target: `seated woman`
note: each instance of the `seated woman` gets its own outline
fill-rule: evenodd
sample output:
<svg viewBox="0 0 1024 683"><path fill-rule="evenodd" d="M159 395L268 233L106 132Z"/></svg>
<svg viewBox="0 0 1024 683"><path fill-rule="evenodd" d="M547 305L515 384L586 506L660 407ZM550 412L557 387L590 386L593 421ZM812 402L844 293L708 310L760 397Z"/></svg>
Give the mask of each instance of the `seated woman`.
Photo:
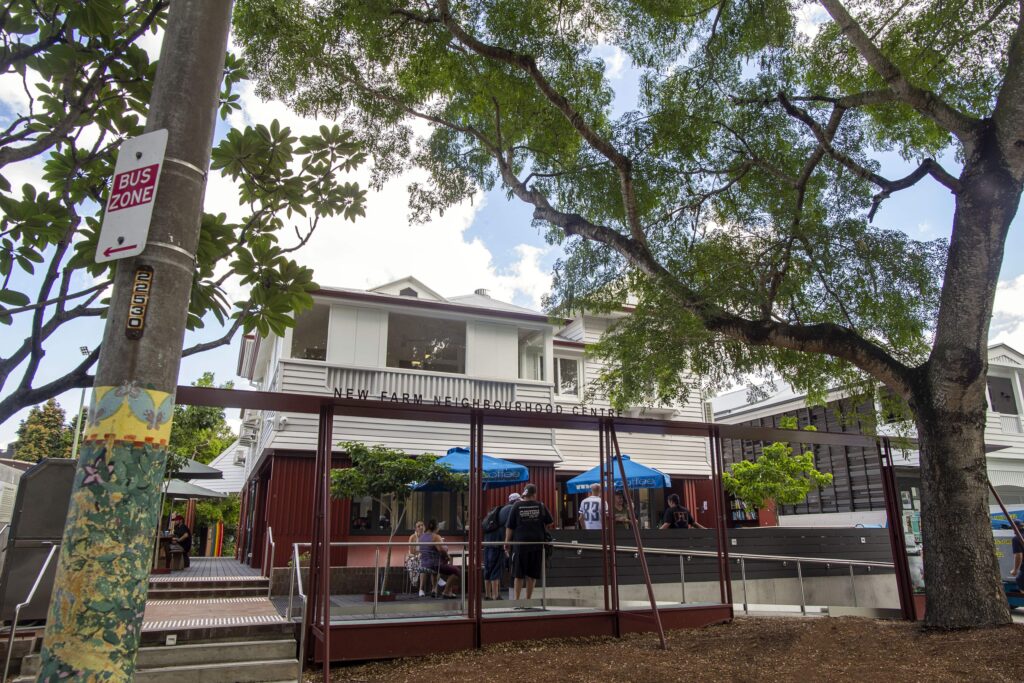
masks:
<svg viewBox="0 0 1024 683"><path fill-rule="evenodd" d="M426 575L421 571L420 555L418 545L420 537L425 531L425 524L421 521L417 521L414 527L414 531L408 539L407 553L405 559L405 566L410 578L410 581L413 585L418 586L420 598L425 596L425 587Z"/></svg>
<svg viewBox="0 0 1024 683"><path fill-rule="evenodd" d="M460 569L451 564L447 548L444 544L444 540L437 532L437 521L432 519L427 522L424 532L419 536L420 568L435 573L446 582L443 593L438 595L435 588L431 593L432 597L450 598L455 596L456 581L460 576Z"/></svg>

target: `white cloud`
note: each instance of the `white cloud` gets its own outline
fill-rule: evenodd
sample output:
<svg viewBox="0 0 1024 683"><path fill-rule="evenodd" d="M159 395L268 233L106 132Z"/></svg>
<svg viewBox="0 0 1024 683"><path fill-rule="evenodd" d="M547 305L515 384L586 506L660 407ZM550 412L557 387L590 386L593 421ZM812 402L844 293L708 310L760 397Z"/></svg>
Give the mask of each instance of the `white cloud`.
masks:
<svg viewBox="0 0 1024 683"><path fill-rule="evenodd" d="M410 182L426 180L425 172L413 170L388 182L380 191L369 191L365 216L354 223L338 218L322 221L311 241L294 255L298 262L313 269L316 281L324 286L366 289L408 275L415 276L445 296L468 294L479 288L489 289L495 298L507 301L517 300L539 309L541 297L551 288L551 274L541 269L540 262L549 249L527 244L515 245L516 260L506 269L497 268L491 252L480 238L467 239L465 233L484 204L486 198L480 193L472 201L449 208L442 217L435 217L425 224L410 224L407 189ZM276 118L296 135L311 134L329 120L300 118L279 101L263 102L256 96L252 85L246 82L240 89L242 109L230 117L231 125L242 126L259 122L266 124ZM241 215L231 182L211 176L206 202L206 211L227 213L232 219ZM363 168L346 179L368 186L369 168Z"/></svg>
<svg viewBox="0 0 1024 683"><path fill-rule="evenodd" d="M627 61L627 56L625 52L617 46L611 45L599 45L596 50L597 55L605 62L605 76L610 80L615 80L622 77Z"/></svg>
<svg viewBox="0 0 1024 683"><path fill-rule="evenodd" d="M797 25L796 26L797 32L811 39L815 38L823 25L830 19L826 11L820 6L816 4L804 4L796 10Z"/></svg>
<svg viewBox="0 0 1024 683"><path fill-rule="evenodd" d="M1004 343L1024 353L1024 273L1010 280L1000 281L997 288L993 311L993 316L989 333L989 344Z"/></svg>

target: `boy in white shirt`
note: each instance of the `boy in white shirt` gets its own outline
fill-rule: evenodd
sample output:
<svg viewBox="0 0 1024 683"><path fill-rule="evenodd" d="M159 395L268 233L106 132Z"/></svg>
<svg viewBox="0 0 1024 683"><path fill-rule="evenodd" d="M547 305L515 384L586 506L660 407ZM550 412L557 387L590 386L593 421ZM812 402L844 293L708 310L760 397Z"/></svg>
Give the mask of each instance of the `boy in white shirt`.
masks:
<svg viewBox="0 0 1024 683"><path fill-rule="evenodd" d="M578 527L583 529L592 530L600 530L602 527L602 513L601 484L595 483L591 485L591 494L581 502L578 515Z"/></svg>

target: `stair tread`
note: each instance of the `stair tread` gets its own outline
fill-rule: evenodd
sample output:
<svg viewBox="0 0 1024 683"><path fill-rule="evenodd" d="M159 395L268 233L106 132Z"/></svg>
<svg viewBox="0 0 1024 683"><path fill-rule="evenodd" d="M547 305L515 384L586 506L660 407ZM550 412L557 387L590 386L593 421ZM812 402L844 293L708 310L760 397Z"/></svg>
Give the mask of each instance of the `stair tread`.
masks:
<svg viewBox="0 0 1024 683"><path fill-rule="evenodd" d="M182 672L200 669L235 668L242 666L258 665L262 667L273 665L287 665L296 666L298 662L297 658L287 659L255 660L243 662L221 662L206 664L190 664L165 667L139 668L137 672L144 673L165 673Z"/></svg>
<svg viewBox="0 0 1024 683"><path fill-rule="evenodd" d="M172 648L198 648L221 647L228 645L232 647L238 647L252 645L267 645L287 643L290 645L295 645L294 639L280 638L275 639L240 641L197 643L185 643L178 645L166 646L147 645L140 648L140 652L147 650L166 650Z"/></svg>

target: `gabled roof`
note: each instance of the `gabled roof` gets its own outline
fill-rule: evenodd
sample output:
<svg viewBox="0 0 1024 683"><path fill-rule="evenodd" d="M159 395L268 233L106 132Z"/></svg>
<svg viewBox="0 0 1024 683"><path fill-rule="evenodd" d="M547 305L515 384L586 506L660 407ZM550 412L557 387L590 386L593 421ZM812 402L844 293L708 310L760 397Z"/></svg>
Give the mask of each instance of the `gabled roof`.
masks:
<svg viewBox="0 0 1024 683"><path fill-rule="evenodd" d="M1004 343L998 343L988 347L988 358L990 365L998 365L1018 367L1024 367L1024 355L1008 345Z"/></svg>
<svg viewBox="0 0 1024 683"><path fill-rule="evenodd" d="M222 479L201 481L200 485L208 489L224 493L239 493L244 483L245 475L244 461L240 464L235 464L235 455L237 450L242 447L237 439L213 460L208 466L223 473Z"/></svg>
<svg viewBox="0 0 1024 683"><path fill-rule="evenodd" d="M540 312L529 308L498 300L486 295L478 293L450 297L448 301L462 305L475 306L491 310L498 310L536 315L543 314Z"/></svg>
<svg viewBox="0 0 1024 683"><path fill-rule="evenodd" d="M447 301L447 299L423 283L413 276L408 276L371 288L365 291L385 294L396 295L400 295L400 291L406 288L410 288L417 292L420 298L426 298L430 300L441 301Z"/></svg>

